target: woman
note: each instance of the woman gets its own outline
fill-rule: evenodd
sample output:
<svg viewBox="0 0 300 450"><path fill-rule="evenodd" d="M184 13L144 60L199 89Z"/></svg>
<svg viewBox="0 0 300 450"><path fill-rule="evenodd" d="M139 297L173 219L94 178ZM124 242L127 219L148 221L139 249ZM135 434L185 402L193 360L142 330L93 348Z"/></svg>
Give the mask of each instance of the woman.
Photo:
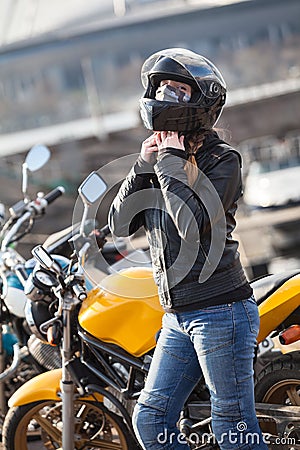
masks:
<svg viewBox="0 0 300 450"><path fill-rule="evenodd" d="M141 115L146 128L155 132L142 143L140 155L113 202L109 216L111 230L118 236L132 235L141 225L145 228L149 241L155 280L158 286L161 305L165 311L162 327L147 380L134 412L133 423L138 440L144 449L182 449L189 448L180 435L176 426L182 407L202 374L209 389L211 398L213 431L221 449L266 449L259 427L254 408L253 359L259 325L258 309L240 262L237 243L232 237L238 200L242 193L240 155L218 137L213 128L221 113L226 97L226 87L222 75L209 60L191 51L176 48L161 51L149 57L142 67L142 81L146 91L140 102Z"/></svg>

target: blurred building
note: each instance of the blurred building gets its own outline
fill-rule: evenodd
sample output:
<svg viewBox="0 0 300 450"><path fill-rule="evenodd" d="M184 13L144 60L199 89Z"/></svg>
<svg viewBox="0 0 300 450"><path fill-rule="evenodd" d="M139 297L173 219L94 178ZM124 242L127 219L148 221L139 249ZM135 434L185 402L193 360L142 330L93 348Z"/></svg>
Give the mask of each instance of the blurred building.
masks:
<svg viewBox="0 0 300 450"><path fill-rule="evenodd" d="M300 45L299 0L253 0L244 2L213 0L202 2L189 0L167 1L133 0L125 2L126 9L123 17L116 17L113 9L119 2L90 0L86 2L69 0L49 2L42 0L28 0L25 9L24 2L16 0L3 0L1 4L2 36L2 47L0 51L0 155L25 150L38 140L51 145L67 140L81 140L92 136L102 139L117 131L133 128L139 125L138 98L143 93L139 77L141 64L148 55L160 48L181 46L189 48L209 57L221 68L229 87L228 104L247 103L250 93L252 102L253 90L249 87L261 85L268 86L267 97L278 94L272 83L280 83L279 90L299 91ZM266 90L260 92L256 87L255 94L266 95Z"/></svg>

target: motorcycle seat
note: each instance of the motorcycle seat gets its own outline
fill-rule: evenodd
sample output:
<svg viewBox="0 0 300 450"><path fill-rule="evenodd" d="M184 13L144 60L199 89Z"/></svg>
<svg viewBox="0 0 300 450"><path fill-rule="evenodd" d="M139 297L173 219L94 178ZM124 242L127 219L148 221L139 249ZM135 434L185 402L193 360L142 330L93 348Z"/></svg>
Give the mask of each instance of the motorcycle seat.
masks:
<svg viewBox="0 0 300 450"><path fill-rule="evenodd" d="M263 277L253 281L250 284L253 290L256 301L258 305L260 304L268 297L272 294L279 288L288 280L296 275L300 274L300 269L296 270L288 271L282 273L276 274L267 275Z"/></svg>

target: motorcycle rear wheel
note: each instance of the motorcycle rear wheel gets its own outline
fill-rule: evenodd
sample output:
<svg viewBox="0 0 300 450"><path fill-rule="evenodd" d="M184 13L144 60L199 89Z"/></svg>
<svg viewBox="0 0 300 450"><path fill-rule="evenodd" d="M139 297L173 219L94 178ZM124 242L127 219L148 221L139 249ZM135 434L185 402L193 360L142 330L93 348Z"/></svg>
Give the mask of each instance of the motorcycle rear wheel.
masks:
<svg viewBox="0 0 300 450"><path fill-rule="evenodd" d="M300 361L299 352L286 354L267 365L258 376L255 385L255 398L257 402L300 407ZM284 432L285 438L289 438L298 443L295 445L289 444L287 439L281 441L285 443L280 445L269 445L269 449L277 449L292 450L299 449L300 427L298 423L292 423L291 420ZM271 421L266 423L262 422L261 426L263 430L268 433L273 434L275 430L275 425Z"/></svg>
<svg viewBox="0 0 300 450"><path fill-rule="evenodd" d="M10 408L6 416L3 428L3 450L56 450L62 448L62 434L61 403L44 400L41 401ZM89 402L82 400L75 400L75 434L76 436L75 449L96 450L108 449L115 450L131 450L137 448L127 428L119 416L111 412L103 405L99 403Z"/></svg>

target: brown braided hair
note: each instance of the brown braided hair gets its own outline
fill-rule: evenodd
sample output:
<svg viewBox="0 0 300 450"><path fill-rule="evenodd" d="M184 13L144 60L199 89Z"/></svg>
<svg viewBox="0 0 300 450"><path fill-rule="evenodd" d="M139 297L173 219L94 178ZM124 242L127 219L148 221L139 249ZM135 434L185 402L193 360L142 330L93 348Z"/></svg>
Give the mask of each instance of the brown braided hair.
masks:
<svg viewBox="0 0 300 450"><path fill-rule="evenodd" d="M185 148L188 155L187 163L184 168L187 175L189 185L192 187L197 179L198 173L198 168L196 160L196 154L201 147L206 136L210 131L203 131L199 132L191 132L185 134Z"/></svg>

